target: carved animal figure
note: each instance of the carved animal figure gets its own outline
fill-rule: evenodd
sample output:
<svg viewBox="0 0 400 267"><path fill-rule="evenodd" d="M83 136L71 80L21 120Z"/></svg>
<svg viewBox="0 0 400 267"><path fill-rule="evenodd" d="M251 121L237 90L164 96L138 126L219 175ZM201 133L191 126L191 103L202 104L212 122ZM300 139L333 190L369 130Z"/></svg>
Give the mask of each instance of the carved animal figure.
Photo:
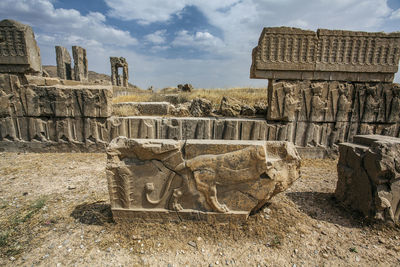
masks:
<svg viewBox="0 0 400 267"><path fill-rule="evenodd" d="M189 182L186 172L189 173L190 178L193 179L197 189L205 198L207 203L213 211L224 213L230 211L227 207L219 202L217 198L217 186L224 186L248 182L257 180L261 178L270 178L267 174L268 169L270 169L272 164L266 161L266 155L265 148L260 146L251 146L241 150L217 155L201 155L185 161L178 165L168 179L166 188L162 197L158 200L151 200L150 195L154 188L153 184L149 183L146 186L146 197L149 202L156 205L165 199L171 185L171 182L175 175L181 175L184 179L185 183ZM179 197L183 194L182 190L185 186L173 190L172 197L172 208L176 210L181 210L182 208L178 201Z"/></svg>

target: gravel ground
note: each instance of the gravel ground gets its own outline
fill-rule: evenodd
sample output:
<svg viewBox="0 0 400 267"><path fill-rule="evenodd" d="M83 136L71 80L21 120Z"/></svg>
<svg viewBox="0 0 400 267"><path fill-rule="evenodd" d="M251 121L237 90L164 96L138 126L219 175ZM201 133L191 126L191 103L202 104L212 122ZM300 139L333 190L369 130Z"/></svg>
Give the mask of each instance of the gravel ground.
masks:
<svg viewBox="0 0 400 267"><path fill-rule="evenodd" d="M110 210L105 173L106 154L42 153L0 153L0 265L11 266L217 266L377 266L400 266L400 228L371 223L363 219L356 213L347 210L338 205L333 197L337 176L335 160L302 160L302 177L287 191L275 197L269 206L251 217L242 225L232 223L220 224L201 222L188 222L164 224L139 222L128 224L113 222Z"/></svg>

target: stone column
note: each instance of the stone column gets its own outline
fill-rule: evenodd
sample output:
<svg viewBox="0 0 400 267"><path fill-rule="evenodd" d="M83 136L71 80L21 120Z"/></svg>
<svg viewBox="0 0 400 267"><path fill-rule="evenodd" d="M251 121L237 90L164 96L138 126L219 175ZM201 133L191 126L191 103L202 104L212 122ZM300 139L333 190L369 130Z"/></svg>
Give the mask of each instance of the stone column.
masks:
<svg viewBox="0 0 400 267"><path fill-rule="evenodd" d="M75 80L78 81L88 81L88 63L86 53L86 49L83 48L78 46L74 46L72 47L74 62L74 72Z"/></svg>
<svg viewBox="0 0 400 267"><path fill-rule="evenodd" d="M69 53L67 49L63 47L59 46L54 47L56 51L57 71L57 76L61 78L62 79L68 80L72 80L71 62L71 58Z"/></svg>

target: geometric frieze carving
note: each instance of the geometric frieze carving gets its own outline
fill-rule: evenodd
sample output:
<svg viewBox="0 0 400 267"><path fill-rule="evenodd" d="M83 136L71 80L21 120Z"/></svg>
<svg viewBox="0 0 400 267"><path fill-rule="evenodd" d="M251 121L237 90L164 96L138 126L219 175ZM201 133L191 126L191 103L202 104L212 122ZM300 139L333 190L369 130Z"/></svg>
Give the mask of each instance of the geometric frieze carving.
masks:
<svg viewBox="0 0 400 267"><path fill-rule="evenodd" d="M107 150L108 159L106 172L113 216L117 220L125 219L132 220L140 219L162 221L197 220L204 220L213 219L224 222L232 220L245 220L251 212L260 209L276 194L285 190L299 177L300 158L293 144L288 142L268 141L193 140L180 141L168 139L129 139L125 137L118 137L111 141Z"/></svg>
<svg viewBox="0 0 400 267"><path fill-rule="evenodd" d="M258 46L253 49L252 56L252 64L250 72L250 78L268 79L309 80L332 80L366 82L372 81L379 82L392 82L395 74L398 70L400 54L400 32L389 33L377 32L358 32L352 31L319 29L315 32L296 28L282 27L264 28L259 39Z"/></svg>
<svg viewBox="0 0 400 267"><path fill-rule="evenodd" d="M125 58L121 57L110 57L111 69L111 79L112 85L126 87L128 87L129 74L128 73L128 64ZM121 69L122 67L122 78L118 71L120 67Z"/></svg>
<svg viewBox="0 0 400 267"><path fill-rule="evenodd" d="M23 73L35 75L41 74L42 69L41 64L40 51L37 45L32 28L16 21L7 19L0 22L0 73Z"/></svg>

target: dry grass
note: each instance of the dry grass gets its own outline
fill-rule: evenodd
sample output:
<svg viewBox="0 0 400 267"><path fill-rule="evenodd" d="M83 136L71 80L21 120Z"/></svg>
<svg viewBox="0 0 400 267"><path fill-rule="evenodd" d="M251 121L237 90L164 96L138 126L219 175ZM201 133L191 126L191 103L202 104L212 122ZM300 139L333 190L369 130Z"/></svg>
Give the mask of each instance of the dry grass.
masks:
<svg viewBox="0 0 400 267"><path fill-rule="evenodd" d="M183 103L191 100L197 97L208 99L212 102L214 106L219 106L221 99L225 96L229 96L237 99L247 104L252 105L261 102L267 102L267 88L235 88L223 89L219 88L213 89L195 89L191 92L179 92L177 88L165 88L155 93L146 93L124 96L116 97L113 101L113 103L128 102L159 102L166 101L175 104Z"/></svg>

